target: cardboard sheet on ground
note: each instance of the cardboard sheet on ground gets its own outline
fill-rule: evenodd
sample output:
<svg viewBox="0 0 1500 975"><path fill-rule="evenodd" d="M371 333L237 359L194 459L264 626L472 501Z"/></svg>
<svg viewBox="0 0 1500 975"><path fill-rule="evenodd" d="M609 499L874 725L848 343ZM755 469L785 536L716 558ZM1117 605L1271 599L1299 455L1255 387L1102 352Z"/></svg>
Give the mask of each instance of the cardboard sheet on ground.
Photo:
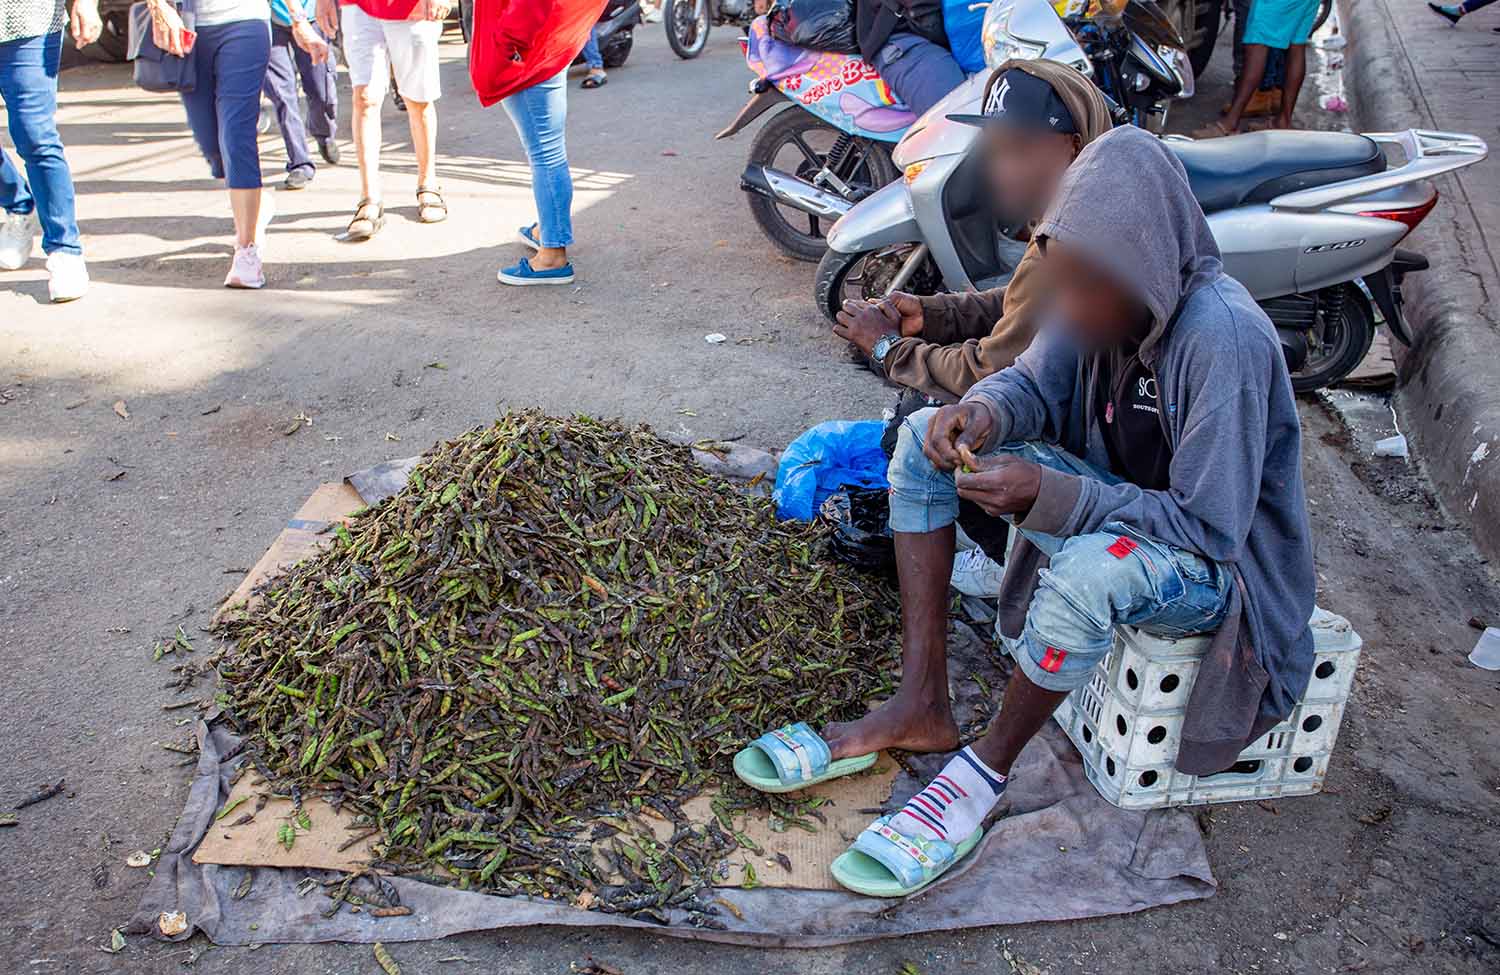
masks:
<svg viewBox="0 0 1500 975"><path fill-rule="evenodd" d="M1086 780L1080 758L1061 730L1051 724L1022 752L995 824L974 854L921 894L896 902L853 895L828 882L827 866L873 816L872 807L897 808L941 768L948 756L914 756L910 772L883 757L883 772L826 784L828 823L816 833L772 833L765 822L748 822L745 832L767 852L733 854L729 882L740 883L745 856L754 859L759 887L721 890L723 930L689 926L684 911L674 909L666 926L542 899L486 895L395 876L385 886L411 913L392 917L335 905L330 896L345 871L370 856L369 840L337 849L355 834L344 828L350 819L320 802L308 804L311 823L287 850L276 833L292 814L289 801L270 800L247 824L233 825L257 807L251 797L217 820L225 805L256 792L253 773L237 778L243 744L216 712L198 724L199 760L187 803L127 931L161 936L156 923L162 912L183 911L189 922L179 941L200 930L219 944L404 941L437 938L468 931L543 924L653 929L669 936L771 946L812 946L967 927L1067 919L1122 913L1211 896L1216 887L1196 823L1182 810L1124 811L1107 804ZM254 598L254 590L281 569L316 550L331 523L398 490L411 466L400 460L316 489L221 610L226 613ZM949 642L950 685L959 722L964 728L982 719L1004 679L991 646L964 623L952 623ZM785 872L772 857L785 852L794 868Z"/></svg>

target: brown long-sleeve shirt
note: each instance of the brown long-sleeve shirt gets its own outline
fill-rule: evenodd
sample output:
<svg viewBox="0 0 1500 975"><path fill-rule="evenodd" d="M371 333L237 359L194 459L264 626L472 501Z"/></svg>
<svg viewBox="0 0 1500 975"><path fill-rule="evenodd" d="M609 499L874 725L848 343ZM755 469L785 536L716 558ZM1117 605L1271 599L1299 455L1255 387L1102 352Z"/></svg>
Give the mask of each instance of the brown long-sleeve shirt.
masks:
<svg viewBox="0 0 1500 975"><path fill-rule="evenodd" d="M922 336L902 338L887 353L884 364L888 378L948 403L957 402L976 381L1008 367L1030 344L1037 330L1035 300L1037 293L1036 274L1040 258L1034 244L1027 247L1007 287L983 292L944 294L921 298L924 324ZM1048 82L1069 109L1085 145L1110 129L1112 124L1107 103L1092 82L1067 65L1050 60L1010 61L1001 64L991 76L990 83L1013 66Z"/></svg>
<svg viewBox="0 0 1500 975"><path fill-rule="evenodd" d="M891 380L947 402L956 402L975 382L1009 366L1031 343L1036 327L1027 311L1027 298L1031 297L1038 257L1034 245L1027 247L1007 287L981 292L953 293L922 297L923 327L922 337L907 337L894 344L885 357L885 371Z"/></svg>

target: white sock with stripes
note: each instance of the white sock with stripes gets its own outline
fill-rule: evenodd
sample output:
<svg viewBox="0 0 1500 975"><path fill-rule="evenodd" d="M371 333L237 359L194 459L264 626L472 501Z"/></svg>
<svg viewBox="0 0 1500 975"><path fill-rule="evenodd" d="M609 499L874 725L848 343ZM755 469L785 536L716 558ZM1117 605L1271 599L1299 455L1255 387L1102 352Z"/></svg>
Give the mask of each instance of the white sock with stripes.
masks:
<svg viewBox="0 0 1500 975"><path fill-rule="evenodd" d="M1004 792L1008 778L992 770L975 755L971 747L964 747L928 786L912 798L891 820L892 828L905 835L919 835L957 845L974 832Z"/></svg>

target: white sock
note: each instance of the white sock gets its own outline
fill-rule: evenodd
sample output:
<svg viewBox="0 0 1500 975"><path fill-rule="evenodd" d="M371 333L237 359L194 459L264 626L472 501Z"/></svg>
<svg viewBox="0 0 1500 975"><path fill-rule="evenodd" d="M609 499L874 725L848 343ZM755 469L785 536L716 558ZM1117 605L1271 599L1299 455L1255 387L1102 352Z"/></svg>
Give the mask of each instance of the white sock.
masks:
<svg viewBox="0 0 1500 975"><path fill-rule="evenodd" d="M919 835L957 845L973 833L1004 792L1008 778L992 770L975 755L971 747L965 747L928 786L911 799L891 820L892 828L906 835Z"/></svg>

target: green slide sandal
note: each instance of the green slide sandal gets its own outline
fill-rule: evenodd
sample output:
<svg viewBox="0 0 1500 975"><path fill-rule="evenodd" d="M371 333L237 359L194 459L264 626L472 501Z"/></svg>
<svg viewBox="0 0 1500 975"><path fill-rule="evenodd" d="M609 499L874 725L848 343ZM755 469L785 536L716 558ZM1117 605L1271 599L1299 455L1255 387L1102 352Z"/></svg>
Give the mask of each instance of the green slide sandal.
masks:
<svg viewBox="0 0 1500 975"><path fill-rule="evenodd" d="M803 721L766 733L735 755L733 764L736 775L746 784L759 791L770 793L786 793L868 769L875 763L878 754L874 752L846 759L831 760L828 744Z"/></svg>
<svg viewBox="0 0 1500 975"><path fill-rule="evenodd" d="M946 842L901 834L889 825L893 816L884 816L872 823L855 841L852 847L831 864L831 873L840 885L854 892L874 897L893 898L911 895L927 887L974 849L986 832L981 826L956 846Z"/></svg>

